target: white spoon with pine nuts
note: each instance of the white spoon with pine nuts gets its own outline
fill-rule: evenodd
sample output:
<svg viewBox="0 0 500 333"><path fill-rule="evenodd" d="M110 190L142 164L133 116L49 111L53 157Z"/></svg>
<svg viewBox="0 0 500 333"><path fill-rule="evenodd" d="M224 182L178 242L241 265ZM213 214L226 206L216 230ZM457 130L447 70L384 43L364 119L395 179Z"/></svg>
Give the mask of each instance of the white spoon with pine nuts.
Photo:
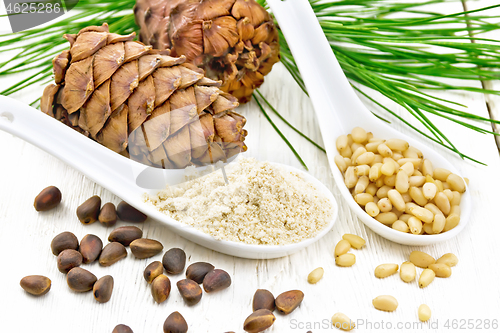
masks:
<svg viewBox="0 0 500 333"><path fill-rule="evenodd" d="M443 179L448 170L455 175L459 175L459 171L445 157L422 143L395 130L374 116L358 98L342 70L324 34L314 13L307 0L267 0L277 20L295 59L315 109L333 175L341 193L352 210L366 226L385 238L398 243L410 245L426 245L441 242L452 238L464 229L469 219L471 208L471 198L463 179L458 176L452 176L449 182L453 184L449 192L443 193L435 181L434 176ZM368 207L359 205L354 199L350 189L360 193L375 192L366 169L379 162L386 165L384 169L383 182L379 180L375 195L381 187L386 186L382 190L380 199L388 199L379 204L375 198L370 205L368 196L360 197ZM344 156L351 160L351 168L347 165L343 166L337 148L337 139L350 133L355 129L351 138L342 137L340 147ZM364 150L352 151L352 144L357 149L362 146L366 151L378 155L384 154L381 159L368 154L357 160ZM434 233L447 223L449 228L459 220L458 224L450 230L434 234L419 234L427 232ZM413 178L410 186L410 178L425 173L433 176L432 180L428 178L420 185L421 179ZM396 140L378 142L385 145L379 150L375 139L367 140L373 133L373 138ZM411 187L412 196L424 206L407 202ZM422 153L424 158L431 162L433 170L438 168L437 175L431 174L429 163L420 159ZM465 191L454 198L452 189L461 189L462 184ZM380 212L380 208L387 210L388 204L392 204L391 211ZM437 189L433 197L433 185L423 185L433 182ZM397 208L407 210L403 216ZM441 215L437 206L441 207L445 212ZM389 161L393 158L398 160L395 164ZM374 170L373 173L381 174L380 170ZM336 162L340 164L342 171L337 167ZM407 228L409 232L398 231ZM448 199L449 209L444 199ZM409 145L412 149L403 149ZM411 158L419 158L419 162ZM449 218L453 213L453 221Z"/></svg>

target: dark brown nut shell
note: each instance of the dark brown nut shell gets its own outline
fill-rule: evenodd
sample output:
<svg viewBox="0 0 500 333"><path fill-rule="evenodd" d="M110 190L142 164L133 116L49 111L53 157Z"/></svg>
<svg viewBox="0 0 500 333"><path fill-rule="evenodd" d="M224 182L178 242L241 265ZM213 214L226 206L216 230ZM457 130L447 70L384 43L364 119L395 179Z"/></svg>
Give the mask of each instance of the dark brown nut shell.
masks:
<svg viewBox="0 0 500 333"><path fill-rule="evenodd" d="M118 205L116 211L119 219L123 221L130 222L140 223L145 221L147 219L147 215L144 214L124 201L121 201Z"/></svg>
<svg viewBox="0 0 500 333"><path fill-rule="evenodd" d="M301 303L304 297L304 293L299 290L293 290L282 293L278 296L275 301L276 307L278 311L284 314L288 314L295 310Z"/></svg>
<svg viewBox="0 0 500 333"><path fill-rule="evenodd" d="M101 198L97 195L90 198L78 207L76 212L77 216L81 223L85 224L89 224L97 222L101 207Z"/></svg>
<svg viewBox="0 0 500 333"><path fill-rule="evenodd" d="M273 311L275 310L275 299L272 293L269 291L265 289L258 289L255 293L253 299L252 307L254 312L261 309L266 309L272 312Z"/></svg>
<svg viewBox="0 0 500 333"><path fill-rule="evenodd" d="M105 267L110 266L127 256L127 252L125 247L121 244L117 242L113 242L106 245L103 249L99 258L100 265Z"/></svg>
<svg viewBox="0 0 500 333"><path fill-rule="evenodd" d="M165 253L162 259L163 266L164 266L167 273L172 274L180 274L184 269L186 261L186 253L182 249L178 248L172 248Z"/></svg>
<svg viewBox="0 0 500 333"><path fill-rule="evenodd" d="M125 246L129 246L131 242L137 239L142 238L143 234L142 230L134 226L123 226L125 227L120 227L113 230L110 234L108 238L109 242L118 242Z"/></svg>
<svg viewBox="0 0 500 333"><path fill-rule="evenodd" d="M184 279L177 282L177 287L179 291L185 302L189 305L195 305L201 300L202 296L202 290L198 283L192 280L188 279Z"/></svg>
<svg viewBox="0 0 500 333"><path fill-rule="evenodd" d="M62 196L61 191L57 187L53 186L49 186L41 191L36 197L34 201L34 208L38 211L47 211L52 209L56 207L61 202Z"/></svg>
<svg viewBox="0 0 500 333"><path fill-rule="evenodd" d="M155 301L159 304L165 301L168 297L170 293L171 289L171 285L170 281L168 277L162 274L160 275L154 279L151 285L151 289L152 295Z"/></svg>
<svg viewBox="0 0 500 333"><path fill-rule="evenodd" d="M178 312L172 312L167 318L164 323L163 328L164 333L185 333L188 331L188 327L187 323L182 315Z"/></svg>
<svg viewBox="0 0 500 333"><path fill-rule="evenodd" d="M93 294L95 299L100 303L105 303L109 301L111 297L114 285L114 280L112 276L108 275L102 277L94 284L93 289Z"/></svg>
<svg viewBox="0 0 500 333"><path fill-rule="evenodd" d="M250 316L246 318L243 328L246 332L251 333L256 333L261 332L272 326L276 318L272 312L266 309L259 309L251 314Z"/></svg>
<svg viewBox="0 0 500 333"><path fill-rule="evenodd" d="M68 249L63 251L58 255L57 260L57 266L60 272L65 274L67 273L72 269L81 265L83 261L83 258L80 252L77 251L72 249Z"/></svg>
<svg viewBox="0 0 500 333"><path fill-rule="evenodd" d="M101 253L103 247L103 243L101 239L97 236L92 234L88 234L81 239L79 251L82 255L83 259L83 263L87 264L94 262L98 258Z"/></svg>
<svg viewBox="0 0 500 333"><path fill-rule="evenodd" d="M158 241L151 239L139 238L141 239L137 239L130 243L130 247L131 251L137 259L144 259L152 257L159 253L163 250L163 245Z"/></svg>
<svg viewBox="0 0 500 333"><path fill-rule="evenodd" d="M155 278L162 274L163 274L163 266L161 262L159 261L155 261L151 263L145 268L143 276L145 280L150 284L152 283Z"/></svg>
<svg viewBox="0 0 500 333"><path fill-rule="evenodd" d="M113 329L112 333L133 333L132 329L128 326L123 324L119 324Z"/></svg>
<svg viewBox="0 0 500 333"><path fill-rule="evenodd" d="M99 222L104 225L107 226L114 226L117 220L117 215L115 205L112 203L108 202L102 207L98 217Z"/></svg>
<svg viewBox="0 0 500 333"><path fill-rule="evenodd" d="M204 290L208 293L214 292L228 288L231 284L231 279L229 275L226 271L219 269L215 269L207 274L203 280L203 284Z"/></svg>
<svg viewBox="0 0 500 333"><path fill-rule="evenodd" d="M97 280L96 276L90 272L80 267L76 267L68 272L67 277L67 281L68 285L73 291L80 292L86 292L92 290L94 285Z"/></svg>
<svg viewBox="0 0 500 333"><path fill-rule="evenodd" d="M187 278L196 282L199 284L203 283L204 278L209 272L214 270L215 268L214 266L209 263L203 262L198 262L191 264L186 270L186 276Z"/></svg>
<svg viewBox="0 0 500 333"><path fill-rule="evenodd" d="M57 256L58 255L64 250L69 249L78 250L79 245L77 237L72 233L70 232L63 232L54 237L54 238L51 243L51 249L53 254Z"/></svg>
<svg viewBox="0 0 500 333"><path fill-rule="evenodd" d="M51 280L45 276L37 275L30 275L32 276L27 276L21 279L20 286L27 292L35 296L40 296L46 294L50 290L51 286Z"/></svg>

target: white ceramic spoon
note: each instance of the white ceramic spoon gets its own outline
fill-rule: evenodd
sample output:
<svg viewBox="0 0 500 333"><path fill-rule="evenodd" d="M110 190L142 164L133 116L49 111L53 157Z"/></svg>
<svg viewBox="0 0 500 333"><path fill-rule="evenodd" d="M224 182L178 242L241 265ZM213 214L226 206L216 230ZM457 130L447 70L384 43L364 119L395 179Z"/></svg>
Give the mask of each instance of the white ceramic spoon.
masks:
<svg viewBox="0 0 500 333"><path fill-rule="evenodd" d="M420 235L406 234L392 229L371 218L354 200L344 183L342 175L334 162L334 156L338 154L335 143L338 136L350 133L353 128L359 126L374 133L374 137L387 138L398 138L406 140L413 146L421 150L425 158L430 159L435 167L443 167L455 173L460 174L456 167L437 152L421 143L395 130L374 116L358 98L342 70L329 44L310 5L308 0L267 0L272 12L276 18L290 48L301 74L316 112L332 172L339 189L349 206L368 227L380 235L394 242L410 245L427 245L447 240L455 236L463 230L469 219L471 208L471 199L469 189L463 194L461 202L461 220L458 226L447 232L436 235Z"/></svg>
<svg viewBox="0 0 500 333"><path fill-rule="evenodd" d="M337 218L338 209L337 204L331 192L320 182L309 174L289 166L281 165L285 169L299 173L329 198L334 210L334 215L325 228L313 238L307 239L301 242L282 246L260 245L251 245L230 241L218 240L190 226L177 221L168 217L152 206L143 202L142 197L145 192L156 193L158 189L164 189L166 184L173 185L184 182L185 170L162 170L143 165L122 156L86 137L58 121L27 105L8 97L0 96L0 129L15 135L53 155L121 198L150 217L162 222L174 232L194 242L211 249L227 254L245 258L262 259L276 258L294 253L315 242L330 231Z"/></svg>

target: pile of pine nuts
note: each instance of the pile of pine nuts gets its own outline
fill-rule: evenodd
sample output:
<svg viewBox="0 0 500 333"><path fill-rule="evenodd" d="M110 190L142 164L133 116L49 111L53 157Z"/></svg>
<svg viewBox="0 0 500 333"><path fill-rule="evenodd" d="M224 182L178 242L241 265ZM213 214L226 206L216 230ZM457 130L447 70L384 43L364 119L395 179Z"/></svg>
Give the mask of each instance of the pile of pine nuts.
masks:
<svg viewBox="0 0 500 333"><path fill-rule="evenodd" d="M337 266L345 267L349 267L354 265L356 261L356 258L354 254L348 252L352 247L356 249L361 249L365 245L366 241L362 238L356 235L352 234L344 234L342 237L343 239L337 243L334 250L335 262Z"/></svg>
<svg viewBox="0 0 500 333"><path fill-rule="evenodd" d="M401 232L419 235L426 234L437 234L448 231L456 227L460 221L460 208L461 194L465 192L466 186L464 180L459 176L443 168L434 168L430 160L424 158L421 151L409 145L406 141L399 139L387 139L375 138L371 132L367 132L359 126L352 130L351 134L339 136L336 141L336 146L340 155L335 156L334 161L344 177L345 184L352 194L355 200L369 215L385 225Z"/></svg>

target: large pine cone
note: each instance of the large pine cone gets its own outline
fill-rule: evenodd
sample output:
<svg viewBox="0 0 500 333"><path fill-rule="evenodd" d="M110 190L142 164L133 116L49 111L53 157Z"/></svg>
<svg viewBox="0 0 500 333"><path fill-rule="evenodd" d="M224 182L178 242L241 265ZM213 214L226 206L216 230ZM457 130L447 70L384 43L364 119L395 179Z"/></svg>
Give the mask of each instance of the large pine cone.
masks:
<svg viewBox="0 0 500 333"><path fill-rule="evenodd" d="M172 55L177 56L185 55L188 61L205 70L207 76L215 80L222 80L223 84L221 89L238 98L241 103L249 102L253 90L261 85L265 76L270 72L273 65L279 61L279 53L278 32L268 12L261 6L253 0L137 0L134 10L137 23L141 29L139 37L141 41L158 49L171 49Z"/></svg>
<svg viewBox="0 0 500 333"><path fill-rule="evenodd" d="M64 35L71 45L70 51L64 51L53 59L55 83L46 87L41 100L41 110L118 153L128 156L145 164L166 168L183 168L190 165L203 165L225 160L246 149L244 141L247 132L243 129L245 118L231 111L238 106L237 99L219 89L221 82L205 78L202 70L191 64L185 63L185 57L171 57L168 50L161 52L134 40L135 33L125 36L110 33L105 23L102 27L91 26L83 29L76 35Z"/></svg>

